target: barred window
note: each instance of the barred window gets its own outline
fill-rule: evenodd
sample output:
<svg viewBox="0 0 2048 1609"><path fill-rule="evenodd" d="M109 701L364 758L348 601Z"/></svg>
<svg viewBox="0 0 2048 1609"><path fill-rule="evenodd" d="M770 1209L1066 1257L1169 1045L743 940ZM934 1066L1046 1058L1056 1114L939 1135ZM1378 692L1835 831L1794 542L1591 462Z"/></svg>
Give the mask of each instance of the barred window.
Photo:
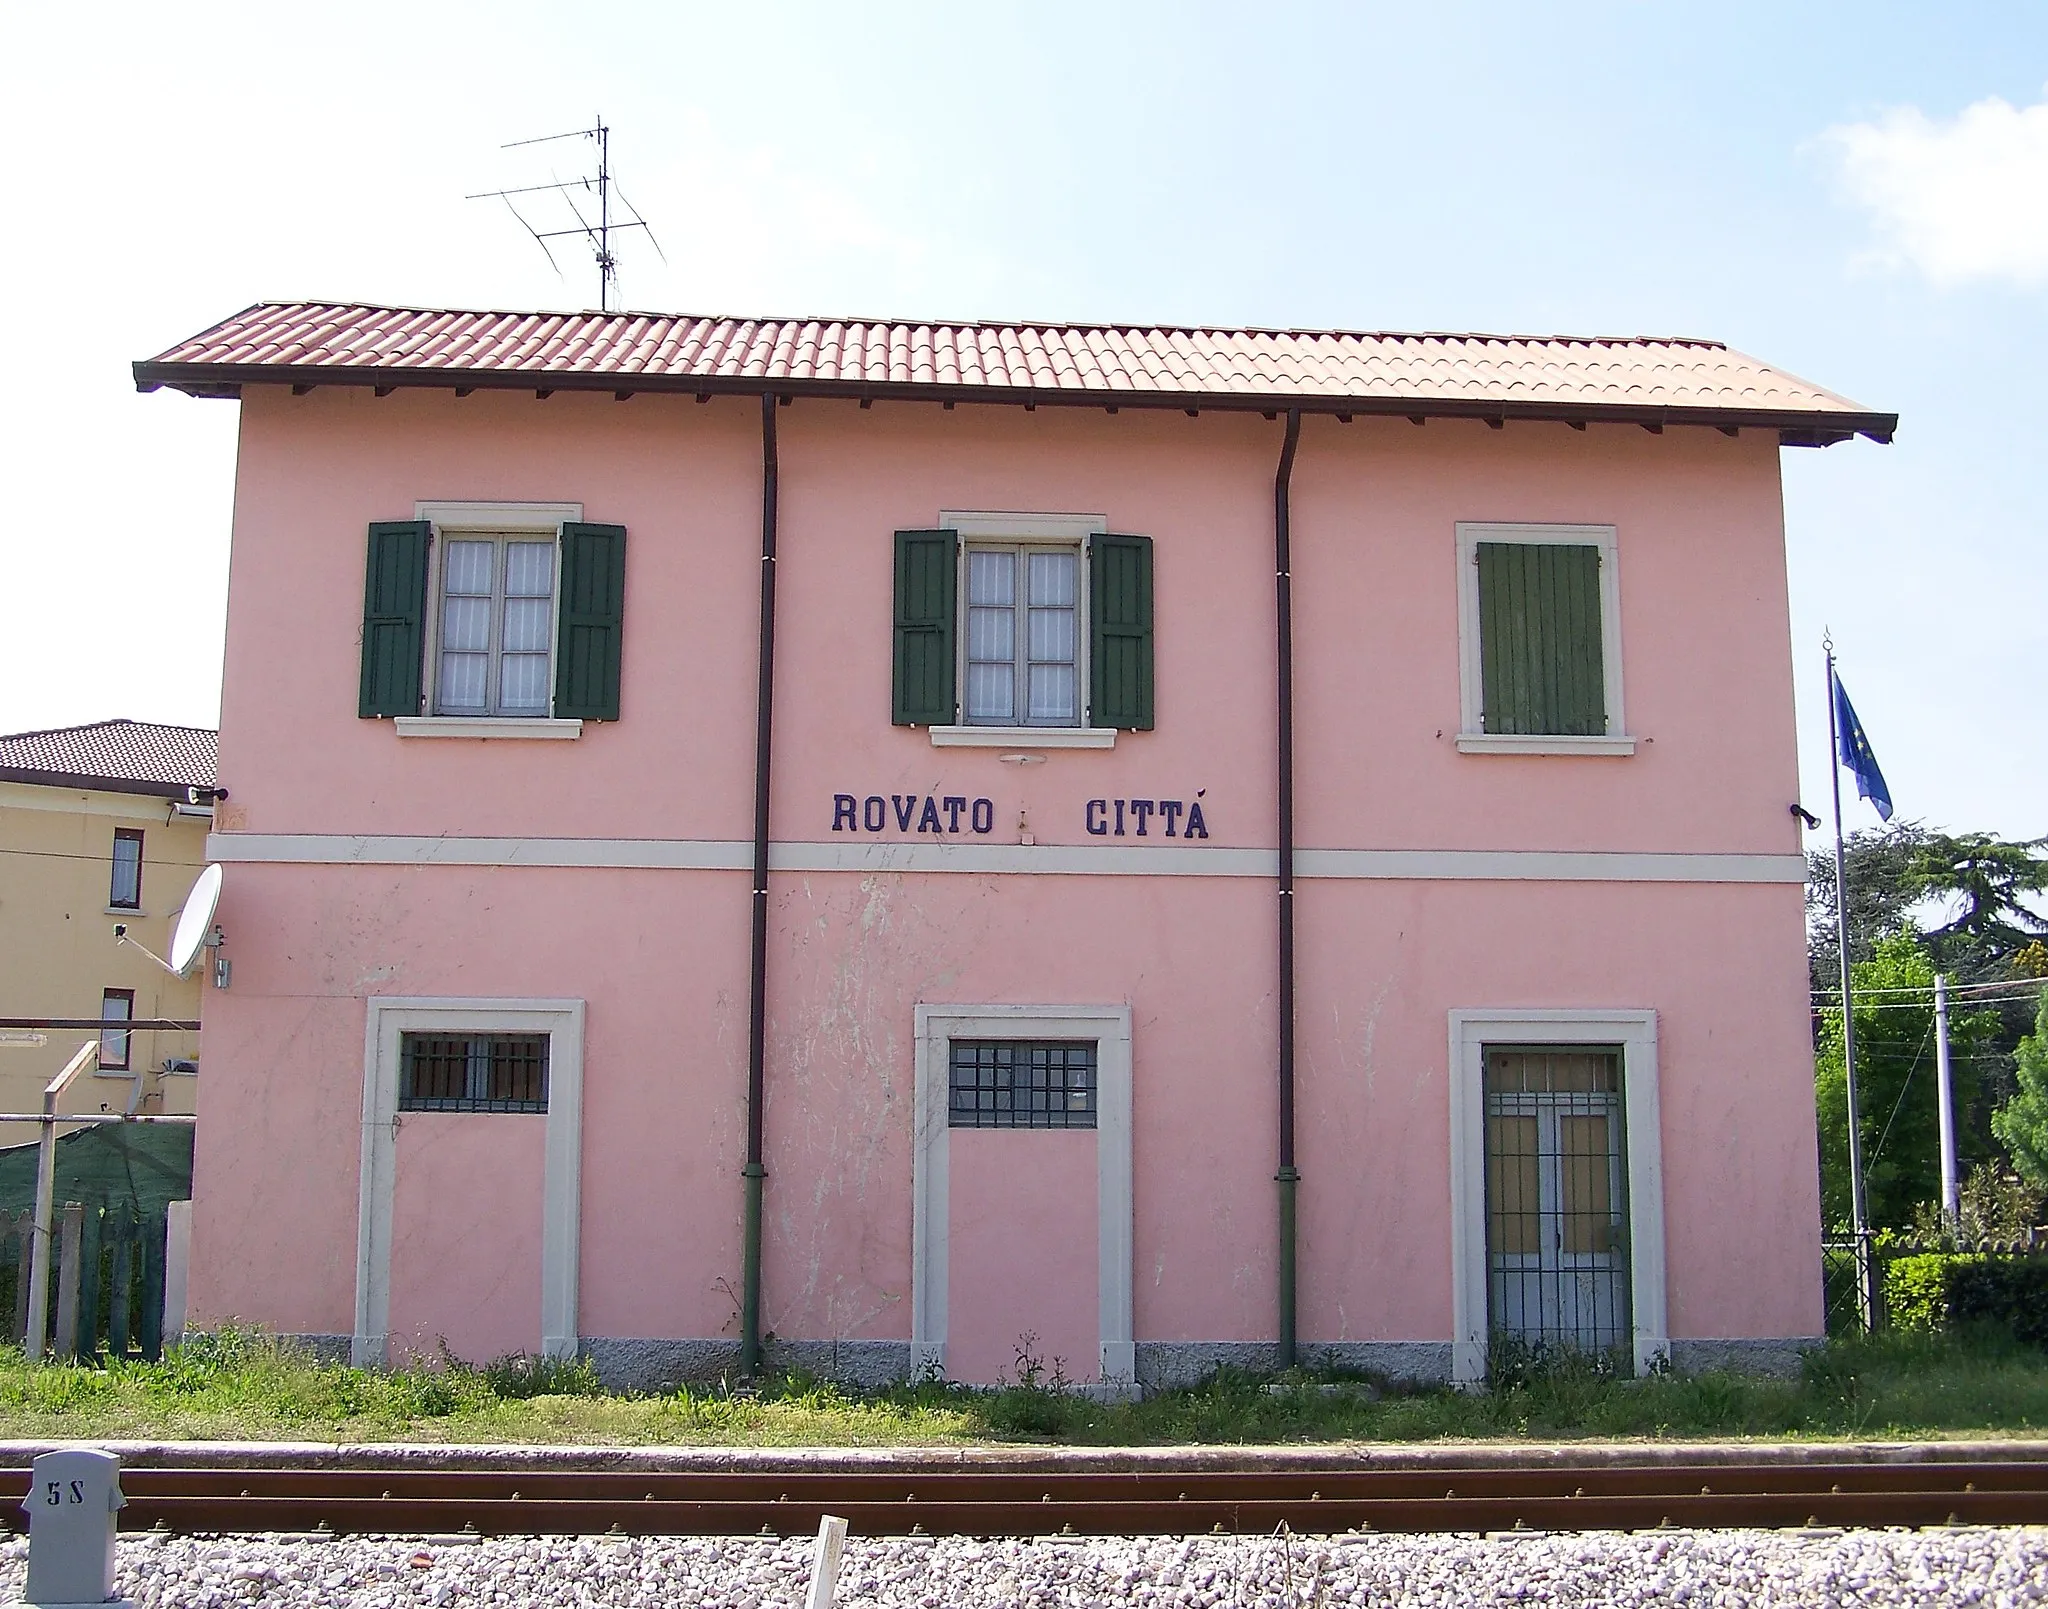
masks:
<svg viewBox="0 0 2048 1609"><path fill-rule="evenodd" d="M547 1080L550 1038L545 1034L450 1034L408 1033L401 1036L399 1111L546 1113L548 1106Z"/></svg>
<svg viewBox="0 0 2048 1609"><path fill-rule="evenodd" d="M968 1128L1095 1128L1097 1124L1097 1045L1091 1041L955 1041L951 1043L949 1126Z"/></svg>

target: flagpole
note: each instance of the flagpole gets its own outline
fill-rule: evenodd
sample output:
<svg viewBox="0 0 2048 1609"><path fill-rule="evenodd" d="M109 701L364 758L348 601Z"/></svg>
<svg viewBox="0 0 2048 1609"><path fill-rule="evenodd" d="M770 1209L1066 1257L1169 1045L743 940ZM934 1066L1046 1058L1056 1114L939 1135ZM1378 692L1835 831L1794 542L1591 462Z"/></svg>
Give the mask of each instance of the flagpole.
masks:
<svg viewBox="0 0 2048 1609"><path fill-rule="evenodd" d="M1834 818L1837 927L1843 1018L1844 1056L1852 1219L1859 1319L1866 1334L1874 1330L1876 1311L1875 1279L1865 1200L1856 1079L1847 891L1840 779L1840 753L1837 714L1837 682L1831 639L1824 639L1828 678L1829 762Z"/></svg>

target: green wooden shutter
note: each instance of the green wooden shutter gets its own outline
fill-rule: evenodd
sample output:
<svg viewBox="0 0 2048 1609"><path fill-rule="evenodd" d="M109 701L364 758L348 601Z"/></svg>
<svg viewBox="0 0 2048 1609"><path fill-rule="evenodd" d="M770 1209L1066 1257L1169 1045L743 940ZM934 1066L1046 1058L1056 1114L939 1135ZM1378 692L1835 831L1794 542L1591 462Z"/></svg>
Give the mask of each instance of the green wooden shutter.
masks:
<svg viewBox="0 0 2048 1609"><path fill-rule="evenodd" d="M431 526L426 521L374 522L368 528L365 598L361 644L359 716L365 718L412 716L421 713L422 664Z"/></svg>
<svg viewBox="0 0 2048 1609"><path fill-rule="evenodd" d="M627 530L622 525L569 523L562 526L561 571L554 716L616 722L620 717L620 693L624 580Z"/></svg>
<svg viewBox="0 0 2048 1609"><path fill-rule="evenodd" d="M894 604L892 658L892 723L899 725L951 725L956 719L954 641L958 560L958 534L950 530L900 530L895 533Z"/></svg>
<svg viewBox="0 0 2048 1609"><path fill-rule="evenodd" d="M1599 549L1590 544L1481 543L1477 545L1483 697L1483 730L1488 733L1597 736L1606 734Z"/></svg>
<svg viewBox="0 0 2048 1609"><path fill-rule="evenodd" d="M1148 536L1098 534L1090 538L1091 686L1090 722L1093 726L1148 731L1154 727L1153 544Z"/></svg>

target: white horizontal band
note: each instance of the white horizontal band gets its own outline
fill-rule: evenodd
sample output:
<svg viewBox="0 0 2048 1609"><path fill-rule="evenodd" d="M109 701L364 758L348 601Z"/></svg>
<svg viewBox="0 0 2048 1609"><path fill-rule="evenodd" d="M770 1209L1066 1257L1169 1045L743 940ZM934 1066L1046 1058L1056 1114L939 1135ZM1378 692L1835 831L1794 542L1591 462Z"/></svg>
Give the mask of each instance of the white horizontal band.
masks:
<svg viewBox="0 0 2048 1609"><path fill-rule="evenodd" d="M752 865L752 845L745 840L702 840L278 834L235 832L209 835L208 858L227 863L407 865L743 871ZM774 843L770 851L770 870L801 873L880 872L1070 875L1277 877L1278 856L1272 849L1182 846L1064 845L848 840ZM1304 849L1296 854L1296 875L1308 879L1554 881L1797 884L1805 881L1806 863L1797 855L1644 852Z"/></svg>

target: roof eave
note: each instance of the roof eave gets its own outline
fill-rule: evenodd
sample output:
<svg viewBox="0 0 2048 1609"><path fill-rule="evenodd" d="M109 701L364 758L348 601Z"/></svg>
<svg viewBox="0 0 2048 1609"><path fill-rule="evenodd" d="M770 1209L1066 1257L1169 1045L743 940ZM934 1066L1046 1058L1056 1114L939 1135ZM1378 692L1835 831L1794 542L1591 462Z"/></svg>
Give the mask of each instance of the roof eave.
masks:
<svg viewBox="0 0 2048 1609"><path fill-rule="evenodd" d="M46 769L0 766L0 782L57 788L69 791L91 791L184 801L195 786L203 793L214 793L212 785L189 785L153 779L120 778Z"/></svg>
<svg viewBox="0 0 2048 1609"><path fill-rule="evenodd" d="M1763 409L1642 404L1362 396L1026 388L922 382L548 371L387 369L359 367L204 364L138 360L132 367L138 392L169 388L200 398L237 399L247 385L415 389L726 395L876 401L947 402L994 405L1279 413L1293 408L1310 414L1620 423L1778 429L1788 445L1823 446L1858 435L1887 444L1897 429L1897 415L1846 409Z"/></svg>

